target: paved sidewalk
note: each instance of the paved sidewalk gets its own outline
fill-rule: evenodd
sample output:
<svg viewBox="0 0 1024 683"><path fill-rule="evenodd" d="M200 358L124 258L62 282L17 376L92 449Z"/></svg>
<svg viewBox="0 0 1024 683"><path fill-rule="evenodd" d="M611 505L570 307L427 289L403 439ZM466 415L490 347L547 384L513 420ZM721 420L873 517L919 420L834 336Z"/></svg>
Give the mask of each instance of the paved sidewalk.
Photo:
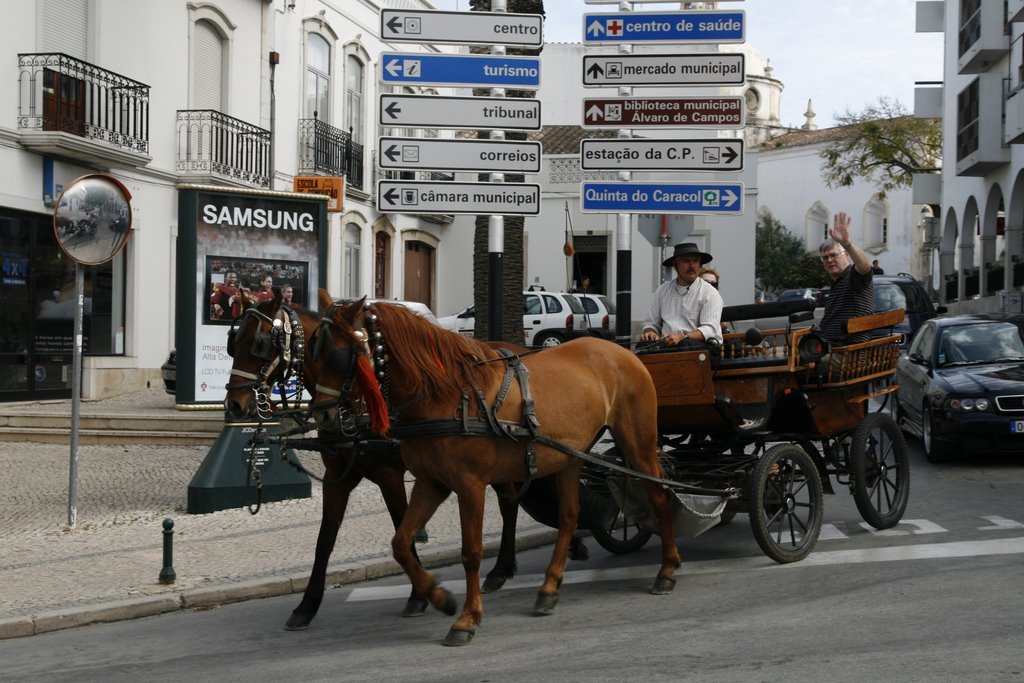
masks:
<svg viewBox="0 0 1024 683"><path fill-rule="evenodd" d="M267 503L253 516L245 507L196 516L185 513L188 484L209 450L207 446L80 446L78 450L78 496L76 528L67 527L70 449L67 445L0 442L0 638L18 637L97 622L110 621L302 591L311 568L321 506L321 485L313 481L311 499ZM400 573L390 554L392 526L377 488L366 482L353 492L329 568L329 586ZM458 511L453 495L428 524L429 541L417 547L425 564L448 564L460 561ZM81 402L81 413L136 412L157 415L174 409L173 399L159 387L101 401ZM519 513L518 547L531 547L553 541L554 531ZM163 564L163 519L174 519L174 584L163 586L158 580ZM494 493L489 489L484 538L489 552L495 551L501 530ZM0 405L0 412L42 409L70 415L71 401ZM317 453L299 451L298 456L312 472L323 471Z"/></svg>

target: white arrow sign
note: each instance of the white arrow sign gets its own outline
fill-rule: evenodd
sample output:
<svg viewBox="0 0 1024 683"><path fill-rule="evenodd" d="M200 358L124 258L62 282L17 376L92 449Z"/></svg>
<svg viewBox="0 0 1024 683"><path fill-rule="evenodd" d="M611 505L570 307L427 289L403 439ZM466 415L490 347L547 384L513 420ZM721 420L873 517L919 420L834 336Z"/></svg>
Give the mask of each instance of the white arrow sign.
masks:
<svg viewBox="0 0 1024 683"><path fill-rule="evenodd" d="M441 181L396 181L380 180L377 186L377 207L381 212L420 214L526 215L540 215L540 185L520 183L468 183Z"/></svg>
<svg viewBox="0 0 1024 683"><path fill-rule="evenodd" d="M540 142L457 139L406 138L383 136L378 139L378 162L381 169L451 170L472 171L492 171L518 173L539 173L541 165L542 147Z"/></svg>
<svg viewBox="0 0 1024 683"><path fill-rule="evenodd" d="M443 43L466 45L501 45L539 47L543 46L543 16L536 14L501 13L493 12L465 12L382 9L380 15L380 35L383 40L430 44Z"/></svg>
<svg viewBox="0 0 1024 683"><path fill-rule="evenodd" d="M617 139L589 139L581 141L580 150L581 167L585 170L665 170L688 171L738 171L743 169L744 153L743 139L708 138L694 139Z"/></svg>
<svg viewBox="0 0 1024 683"><path fill-rule="evenodd" d="M535 131L541 128L541 104L537 99L478 97L455 97L427 95L382 94L379 99L379 124L390 127L423 127L447 129L490 129Z"/></svg>

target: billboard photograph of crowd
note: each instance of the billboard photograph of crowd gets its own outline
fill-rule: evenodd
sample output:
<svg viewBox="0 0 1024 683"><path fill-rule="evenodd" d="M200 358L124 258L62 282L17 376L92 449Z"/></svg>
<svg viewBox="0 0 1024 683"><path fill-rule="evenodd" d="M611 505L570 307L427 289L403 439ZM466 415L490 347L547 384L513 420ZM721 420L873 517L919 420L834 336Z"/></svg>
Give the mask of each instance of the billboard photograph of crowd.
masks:
<svg viewBox="0 0 1024 683"><path fill-rule="evenodd" d="M296 308L307 306L308 263L303 262L272 260L212 255L207 255L205 271L206 290L209 294L209 301L204 322L208 324L229 324L241 314L245 304L256 304L273 298L275 287L282 290L283 304Z"/></svg>

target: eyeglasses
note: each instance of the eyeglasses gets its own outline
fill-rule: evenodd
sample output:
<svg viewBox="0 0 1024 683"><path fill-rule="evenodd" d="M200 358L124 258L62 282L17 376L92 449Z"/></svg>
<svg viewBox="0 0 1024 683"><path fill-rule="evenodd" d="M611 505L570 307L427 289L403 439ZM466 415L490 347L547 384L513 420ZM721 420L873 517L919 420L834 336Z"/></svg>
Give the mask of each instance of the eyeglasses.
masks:
<svg viewBox="0 0 1024 683"><path fill-rule="evenodd" d="M837 258L847 252L844 251L835 252L826 254L821 254L821 260L824 262L831 260L839 259Z"/></svg>

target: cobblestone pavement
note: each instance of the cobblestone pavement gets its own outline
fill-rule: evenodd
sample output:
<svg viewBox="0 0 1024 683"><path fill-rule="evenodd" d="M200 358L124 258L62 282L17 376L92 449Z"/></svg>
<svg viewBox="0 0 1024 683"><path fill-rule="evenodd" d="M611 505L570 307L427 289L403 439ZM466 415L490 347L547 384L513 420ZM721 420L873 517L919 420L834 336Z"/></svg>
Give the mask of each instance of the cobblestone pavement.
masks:
<svg viewBox="0 0 1024 683"><path fill-rule="evenodd" d="M188 484L209 450L206 446L79 446L77 524L68 528L70 446L0 441L0 638L28 635L59 628L249 598L301 591L311 568L322 500L319 483L313 482L312 498L268 503L254 516L245 507L198 515L186 514ZM353 492L329 568L329 583L344 583L401 572L390 556L391 522L377 488L365 482ZM428 526L429 541L418 548L425 562L437 564L459 561L457 508L454 496L440 508ZM160 388L97 402L83 402L81 412L154 412L173 409L173 401ZM551 541L554 532L520 513L518 541L523 548ZM161 585L163 519L174 520L173 584ZM494 494L489 490L485 530L487 545L495 548L501 531ZM299 451L298 456L311 471L322 469L318 454ZM35 404L32 410L70 411L70 401ZM23 403L0 410L29 410Z"/></svg>

